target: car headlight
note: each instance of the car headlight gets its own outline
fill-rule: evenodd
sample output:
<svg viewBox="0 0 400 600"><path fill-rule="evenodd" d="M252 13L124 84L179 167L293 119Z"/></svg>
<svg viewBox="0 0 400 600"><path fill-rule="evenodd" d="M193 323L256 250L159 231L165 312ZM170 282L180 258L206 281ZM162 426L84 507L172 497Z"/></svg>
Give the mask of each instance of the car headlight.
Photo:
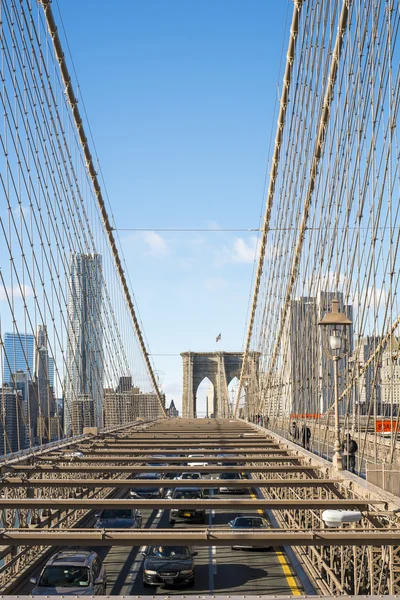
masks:
<svg viewBox="0 0 400 600"><path fill-rule="evenodd" d="M156 575L157 573L157 571L153 570L145 569L144 572L145 574L150 575Z"/></svg>
<svg viewBox="0 0 400 600"><path fill-rule="evenodd" d="M193 574L193 569L188 569L190 570L184 570L180 571L181 575L189 575Z"/></svg>

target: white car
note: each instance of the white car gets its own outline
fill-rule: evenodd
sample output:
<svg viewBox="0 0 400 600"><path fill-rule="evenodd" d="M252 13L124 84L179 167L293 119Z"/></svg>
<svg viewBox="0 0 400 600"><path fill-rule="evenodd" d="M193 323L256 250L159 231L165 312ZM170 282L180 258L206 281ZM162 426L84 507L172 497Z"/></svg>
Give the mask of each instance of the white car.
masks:
<svg viewBox="0 0 400 600"><path fill-rule="evenodd" d="M188 460L187 465L191 467L204 467L208 466L208 462L204 460L198 460L206 457L202 454L194 454L187 457L190 459L198 459L196 460L189 461Z"/></svg>

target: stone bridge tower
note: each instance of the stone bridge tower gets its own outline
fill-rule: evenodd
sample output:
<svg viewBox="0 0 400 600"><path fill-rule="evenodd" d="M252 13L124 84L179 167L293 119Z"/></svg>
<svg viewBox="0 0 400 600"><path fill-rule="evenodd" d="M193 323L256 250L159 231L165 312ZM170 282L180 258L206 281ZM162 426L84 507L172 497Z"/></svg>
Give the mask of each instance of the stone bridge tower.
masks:
<svg viewBox="0 0 400 600"><path fill-rule="evenodd" d="M203 379L207 377L212 383L214 387L214 408L213 413L215 417L228 417L228 386L234 377L240 378L243 357L243 353L227 352L189 352L181 353L183 361L183 385L182 414L183 418L189 418L196 417L196 397L198 388ZM258 356L254 358L254 367L252 371L258 382Z"/></svg>

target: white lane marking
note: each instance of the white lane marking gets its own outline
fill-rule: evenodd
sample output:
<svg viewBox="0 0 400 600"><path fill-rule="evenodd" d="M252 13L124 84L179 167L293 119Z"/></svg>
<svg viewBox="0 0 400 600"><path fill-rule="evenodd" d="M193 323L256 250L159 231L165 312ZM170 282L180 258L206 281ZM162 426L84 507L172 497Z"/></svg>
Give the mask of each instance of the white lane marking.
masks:
<svg viewBox="0 0 400 600"><path fill-rule="evenodd" d="M212 552L213 557L212 559L213 567L213 571L214 577L217 573L217 563L216 556L217 550L216 546L212 546Z"/></svg>
<svg viewBox="0 0 400 600"><path fill-rule="evenodd" d="M129 591L129 595L133 593L135 582L141 567L143 561L143 557L141 555L142 552L145 552L147 546L141 546L135 559L130 570L127 575L126 580L127 583L133 583ZM164 511L161 508L157 513L152 523L151 522L150 530L158 527L159 523Z"/></svg>
<svg viewBox="0 0 400 600"><path fill-rule="evenodd" d="M216 547L210 546L208 550L209 566L209 594L213 594L214 590L214 576L216 573L216 560L212 556L216 554ZM213 526L213 515L215 515L215 510L209 510L209 528L211 529ZM210 499L212 499L214 491L213 489L210 489Z"/></svg>

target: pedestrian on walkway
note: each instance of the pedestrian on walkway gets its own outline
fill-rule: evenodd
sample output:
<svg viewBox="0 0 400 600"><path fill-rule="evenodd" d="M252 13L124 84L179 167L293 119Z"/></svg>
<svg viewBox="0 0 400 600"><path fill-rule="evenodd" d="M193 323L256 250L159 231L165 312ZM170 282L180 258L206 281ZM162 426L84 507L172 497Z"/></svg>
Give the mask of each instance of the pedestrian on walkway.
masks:
<svg viewBox="0 0 400 600"><path fill-rule="evenodd" d="M350 433L347 433L346 437L343 441L341 446L342 454L342 464L344 469L348 470L352 473L355 473L356 452L358 451L358 446L355 440L351 437Z"/></svg>
<svg viewBox="0 0 400 600"><path fill-rule="evenodd" d="M307 450L310 450L311 431L309 427L307 426L305 427L306 431L306 435L305 433L306 441L305 439L306 445L307 446L305 446Z"/></svg>
<svg viewBox="0 0 400 600"><path fill-rule="evenodd" d="M293 421L290 426L290 428L289 432L292 438L293 442L298 443L298 429L296 421Z"/></svg>
<svg viewBox="0 0 400 600"><path fill-rule="evenodd" d="M301 423L299 427L299 433L298 438L299 436L299 442L304 449L306 448L307 440L307 429L305 424L303 423Z"/></svg>

